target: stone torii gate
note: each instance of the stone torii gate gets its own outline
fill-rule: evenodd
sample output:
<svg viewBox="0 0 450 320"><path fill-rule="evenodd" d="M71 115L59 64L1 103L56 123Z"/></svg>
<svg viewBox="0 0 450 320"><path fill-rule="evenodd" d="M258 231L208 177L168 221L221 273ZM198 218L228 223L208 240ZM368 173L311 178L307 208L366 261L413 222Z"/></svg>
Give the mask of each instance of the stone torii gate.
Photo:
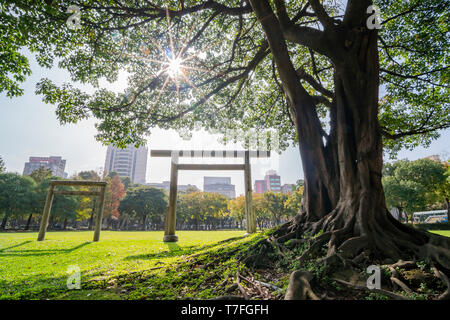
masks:
<svg viewBox="0 0 450 320"><path fill-rule="evenodd" d="M171 157L171 168L169 198L169 204L166 210L165 223L165 234L163 240L165 242L176 242L179 238L175 235L176 227L176 208L177 196L178 174L178 170L244 170L245 198L245 213L247 222L246 227L247 233L256 233L256 216L252 208L252 195L251 174L250 157L262 158L266 158L270 157L270 151L234 151L230 150L218 151L196 150L151 150L151 157ZM244 164L179 164L179 157L186 157L190 158L199 157L203 158L207 157L236 158L244 158Z"/></svg>
<svg viewBox="0 0 450 320"><path fill-rule="evenodd" d="M99 196L100 198L97 214L93 241L99 241L101 228L102 220L104 209L104 205L105 195L107 183L105 182L90 181L74 180L52 180L49 187L44 208L43 215L40 226L38 237L37 241L42 241L45 239L45 235L47 228L50 215L51 208L53 200L55 194L67 195L90 196ZM55 186L81 186L100 187L100 191L81 191L55 190Z"/></svg>

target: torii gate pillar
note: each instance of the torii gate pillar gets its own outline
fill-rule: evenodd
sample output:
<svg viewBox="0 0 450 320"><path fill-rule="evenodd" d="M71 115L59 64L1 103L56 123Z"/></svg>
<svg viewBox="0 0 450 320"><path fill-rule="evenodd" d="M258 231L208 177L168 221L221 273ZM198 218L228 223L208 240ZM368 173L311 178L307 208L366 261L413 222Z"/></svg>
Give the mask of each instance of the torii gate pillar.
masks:
<svg viewBox="0 0 450 320"><path fill-rule="evenodd" d="M175 235L176 225L176 210L177 196L178 174L178 153L172 152L171 159L170 187L169 192L169 205L166 214L167 214L166 221L165 230L165 234L163 240L165 242L177 242L179 237Z"/></svg>

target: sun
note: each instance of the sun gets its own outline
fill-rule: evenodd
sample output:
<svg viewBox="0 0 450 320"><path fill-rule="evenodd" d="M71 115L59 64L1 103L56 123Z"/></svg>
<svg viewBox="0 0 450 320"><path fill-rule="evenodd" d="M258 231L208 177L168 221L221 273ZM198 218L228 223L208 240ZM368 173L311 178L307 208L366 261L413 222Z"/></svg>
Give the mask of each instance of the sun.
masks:
<svg viewBox="0 0 450 320"><path fill-rule="evenodd" d="M170 78L175 79L176 79L179 77L183 70L182 65L182 59L178 58L176 58L170 59L169 57L168 66L166 72Z"/></svg>

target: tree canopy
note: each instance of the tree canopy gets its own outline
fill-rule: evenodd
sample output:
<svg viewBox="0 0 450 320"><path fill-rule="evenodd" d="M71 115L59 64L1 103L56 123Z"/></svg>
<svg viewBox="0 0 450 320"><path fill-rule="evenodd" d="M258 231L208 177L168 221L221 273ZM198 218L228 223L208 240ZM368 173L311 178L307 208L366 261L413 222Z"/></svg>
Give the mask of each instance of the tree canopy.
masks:
<svg viewBox="0 0 450 320"><path fill-rule="evenodd" d="M23 47L33 48L41 65L48 66L57 61L59 66L69 71L74 81L91 84L99 89L92 95L85 93L69 82L59 87L49 79L42 79L36 92L43 94L45 101L57 105L57 115L62 123L70 123L92 116L100 120L98 137L101 141L118 144L140 141L155 126L177 128L222 128L222 132L232 128L277 128L282 146L286 146L288 140L297 140L297 135L280 86L280 78L270 48L252 7L247 1L162 1L48 1L5 1L2 5L2 27L7 29L8 42L15 58L23 60L22 64L14 64L20 69L6 72L20 78L27 69L27 60L16 52ZM438 129L449 128L449 51L448 24L449 14L446 3L440 0L408 1L379 0L375 2L381 10L381 27L379 31L380 77L384 95L380 103L380 122L386 146L395 152L401 147L414 147L421 143L426 144L440 135ZM323 127L327 131L328 111L334 98L333 68L328 51L312 40L319 35L317 17L326 14L335 25L342 23L346 6L339 1L324 1L322 6L316 1L273 1L288 44L289 54L304 87L317 103L317 113L323 120ZM128 73L128 88L119 93L98 87L99 78L116 81L121 70ZM70 4L80 7L80 29L68 28L68 20L72 15L66 11ZM174 74L172 60L181 67ZM18 89L8 89L18 95Z"/></svg>

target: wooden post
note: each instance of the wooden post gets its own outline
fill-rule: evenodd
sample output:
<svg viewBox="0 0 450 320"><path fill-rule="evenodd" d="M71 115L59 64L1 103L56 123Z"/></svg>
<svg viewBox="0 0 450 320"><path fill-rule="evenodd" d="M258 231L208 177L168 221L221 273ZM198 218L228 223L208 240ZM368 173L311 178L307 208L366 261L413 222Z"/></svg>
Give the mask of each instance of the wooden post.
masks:
<svg viewBox="0 0 450 320"><path fill-rule="evenodd" d="M178 173L178 159L179 155L178 152L172 152L171 163L170 189L169 192L169 207L167 211L167 215L166 220L167 226L165 226L165 234L163 240L165 242L174 242L178 241L178 237L175 235L176 223L176 209L177 195Z"/></svg>
<svg viewBox="0 0 450 320"><path fill-rule="evenodd" d="M49 190L47 194L46 200L43 212L43 216L41 222L40 228L37 241L42 241L45 239L45 235L47 228L48 223L52 204L54 196L54 185L50 184Z"/></svg>
<svg viewBox="0 0 450 320"><path fill-rule="evenodd" d="M99 241L102 224L102 220L104 211L104 206L106 190L106 186L102 186L101 189L100 199L97 213L96 220L94 236L93 240L94 242Z"/></svg>
<svg viewBox="0 0 450 320"><path fill-rule="evenodd" d="M245 209L247 226L246 227L247 233L251 234L256 232L256 219L252 205L252 193L251 176L250 155L249 151L245 151L244 161L244 173L245 195Z"/></svg>

